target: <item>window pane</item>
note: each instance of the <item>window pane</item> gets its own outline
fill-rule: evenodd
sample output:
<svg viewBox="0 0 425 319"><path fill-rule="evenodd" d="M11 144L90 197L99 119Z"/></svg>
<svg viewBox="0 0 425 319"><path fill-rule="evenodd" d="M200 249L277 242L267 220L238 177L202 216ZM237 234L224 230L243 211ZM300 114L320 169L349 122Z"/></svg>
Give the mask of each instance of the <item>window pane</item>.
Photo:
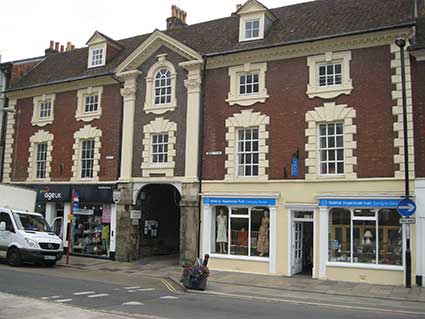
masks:
<svg viewBox="0 0 425 319"><path fill-rule="evenodd" d="M378 213L379 242L379 257L378 262L379 264L396 265L402 265L402 228L399 222L400 217L398 213L395 209L381 209Z"/></svg>
<svg viewBox="0 0 425 319"><path fill-rule="evenodd" d="M248 256L248 236L249 232L248 225L248 218L239 218L231 217L231 240L230 255L243 255Z"/></svg>
<svg viewBox="0 0 425 319"><path fill-rule="evenodd" d="M334 208L329 213L329 261L338 262L351 262L350 255L351 257L350 247L351 243L350 228L350 211L345 209Z"/></svg>
<svg viewBox="0 0 425 319"><path fill-rule="evenodd" d="M376 226L375 221L371 221L353 220L353 263L376 263Z"/></svg>
<svg viewBox="0 0 425 319"><path fill-rule="evenodd" d="M215 243L212 252L223 254L227 254L228 244L228 222L229 220L227 207L223 206L217 206L215 210L216 214L216 218L215 239L214 237Z"/></svg>
<svg viewBox="0 0 425 319"><path fill-rule="evenodd" d="M269 216L269 212L267 208L260 207L256 207L251 209L251 256L258 256L269 257L269 225L270 221Z"/></svg>

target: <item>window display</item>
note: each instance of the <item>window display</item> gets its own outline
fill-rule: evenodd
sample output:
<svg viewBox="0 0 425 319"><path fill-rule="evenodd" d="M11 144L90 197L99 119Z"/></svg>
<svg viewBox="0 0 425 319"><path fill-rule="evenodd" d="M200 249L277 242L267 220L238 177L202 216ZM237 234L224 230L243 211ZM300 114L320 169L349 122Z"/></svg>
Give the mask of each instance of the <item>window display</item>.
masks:
<svg viewBox="0 0 425 319"><path fill-rule="evenodd" d="M85 207L84 204L79 204L81 208L75 211L74 212L72 232L72 252L75 254L89 255L104 256L109 256L110 232L110 217L111 209L110 205L97 205L89 204Z"/></svg>
<svg viewBox="0 0 425 319"><path fill-rule="evenodd" d="M269 257L269 227L270 221L268 208L262 207L235 207L217 206L215 209L215 229L212 253L245 256L250 256Z"/></svg>
<svg viewBox="0 0 425 319"><path fill-rule="evenodd" d="M391 265L402 265L402 229L399 221L400 217L395 209L361 209L355 208L350 210L348 209L334 208L329 213L329 261Z"/></svg>

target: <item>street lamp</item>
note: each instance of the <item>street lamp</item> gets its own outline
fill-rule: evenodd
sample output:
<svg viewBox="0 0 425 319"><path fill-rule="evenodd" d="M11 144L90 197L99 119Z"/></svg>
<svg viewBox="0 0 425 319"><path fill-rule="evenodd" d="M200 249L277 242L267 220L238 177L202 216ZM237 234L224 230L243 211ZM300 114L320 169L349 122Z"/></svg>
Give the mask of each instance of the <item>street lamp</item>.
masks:
<svg viewBox="0 0 425 319"><path fill-rule="evenodd" d="M404 59L404 48L407 42L402 38L396 38L395 43L400 49L401 71L402 97L403 122L404 152L405 178L405 198L408 199L410 198L409 189L409 165L408 142L407 112L406 89L405 62ZM406 288L411 288L411 261L410 238L410 224L406 224L406 248L405 257L406 267L405 282Z"/></svg>

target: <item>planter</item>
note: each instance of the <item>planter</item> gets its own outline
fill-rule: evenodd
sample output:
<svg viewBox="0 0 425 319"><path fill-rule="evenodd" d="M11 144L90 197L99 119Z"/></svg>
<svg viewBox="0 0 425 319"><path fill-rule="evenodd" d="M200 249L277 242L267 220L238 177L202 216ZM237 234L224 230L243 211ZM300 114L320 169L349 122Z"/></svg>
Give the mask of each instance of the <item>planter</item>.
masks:
<svg viewBox="0 0 425 319"><path fill-rule="evenodd" d="M198 290L202 290L202 291L206 289L207 278L201 278L200 280L196 281L192 281L187 278L183 278L183 286L188 289Z"/></svg>

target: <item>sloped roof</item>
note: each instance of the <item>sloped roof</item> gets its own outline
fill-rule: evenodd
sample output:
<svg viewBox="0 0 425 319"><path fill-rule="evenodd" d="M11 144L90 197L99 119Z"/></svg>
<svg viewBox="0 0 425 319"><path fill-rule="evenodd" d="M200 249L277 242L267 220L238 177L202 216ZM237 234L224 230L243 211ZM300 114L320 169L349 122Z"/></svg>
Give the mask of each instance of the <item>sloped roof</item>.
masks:
<svg viewBox="0 0 425 319"><path fill-rule="evenodd" d="M299 4L269 10L278 18L262 40L239 43L239 16L235 15L224 18L191 25L186 27L163 32L195 50L202 55L227 54L233 52L308 41L319 39L410 25L414 23L412 0L318 0ZM124 49L103 67L87 69L87 60L88 48L77 49L48 56L45 60L14 86L11 90L42 85L111 73L135 48L148 38L150 34L146 34L117 41Z"/></svg>

